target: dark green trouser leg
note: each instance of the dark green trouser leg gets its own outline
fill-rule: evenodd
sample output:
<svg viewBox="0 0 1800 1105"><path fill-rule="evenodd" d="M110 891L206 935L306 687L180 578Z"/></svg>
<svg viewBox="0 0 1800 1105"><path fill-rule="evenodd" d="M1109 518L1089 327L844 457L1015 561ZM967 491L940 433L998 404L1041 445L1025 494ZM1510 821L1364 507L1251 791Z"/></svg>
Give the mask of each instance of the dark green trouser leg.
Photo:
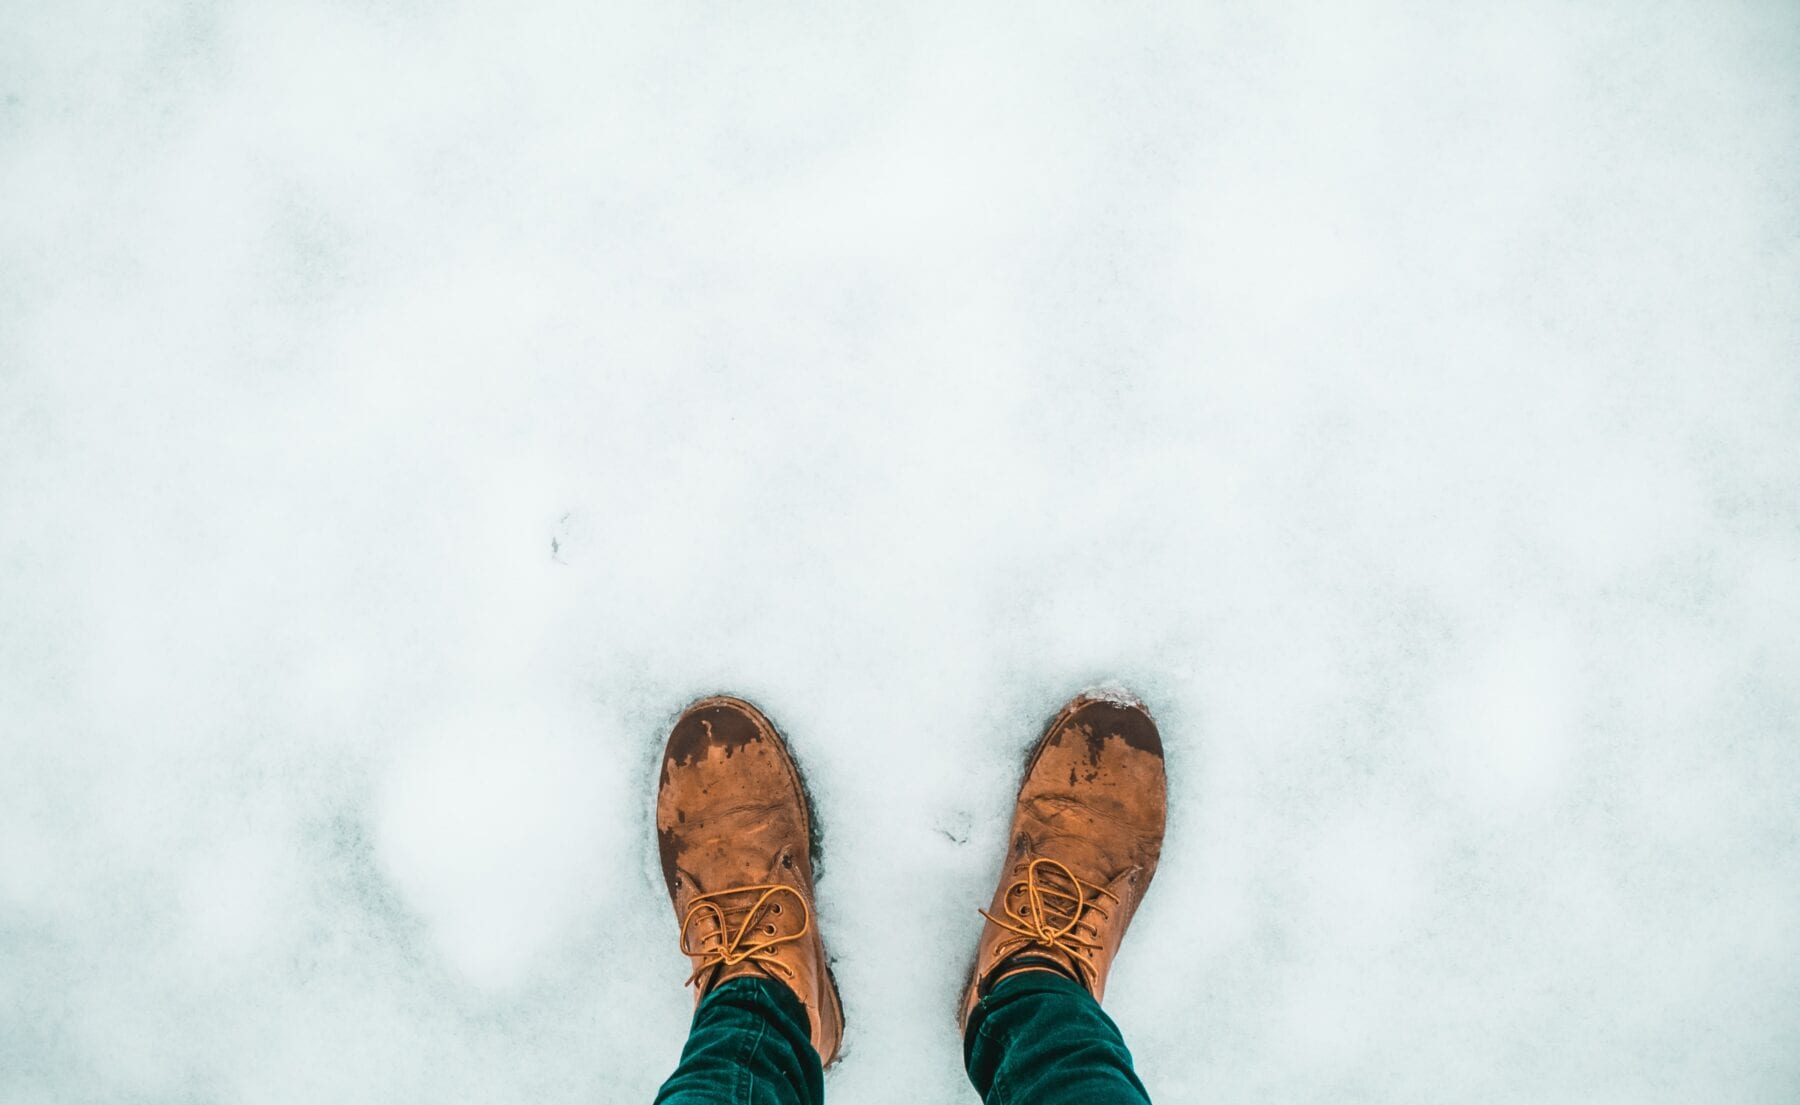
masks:
<svg viewBox="0 0 1800 1105"><path fill-rule="evenodd" d="M737 978L719 984L698 1006L679 1065L657 1093L656 1105L822 1105L824 1093L820 1058L811 1044L807 1012L790 990L778 982L756 978Z"/></svg>
<svg viewBox="0 0 1800 1105"><path fill-rule="evenodd" d="M1047 971L1026 971L1001 980L970 1016L964 1042L966 1071L986 1105L1149 1105L1148 1095L1132 1069L1131 1057L1116 1026L1082 986L1067 978Z"/></svg>

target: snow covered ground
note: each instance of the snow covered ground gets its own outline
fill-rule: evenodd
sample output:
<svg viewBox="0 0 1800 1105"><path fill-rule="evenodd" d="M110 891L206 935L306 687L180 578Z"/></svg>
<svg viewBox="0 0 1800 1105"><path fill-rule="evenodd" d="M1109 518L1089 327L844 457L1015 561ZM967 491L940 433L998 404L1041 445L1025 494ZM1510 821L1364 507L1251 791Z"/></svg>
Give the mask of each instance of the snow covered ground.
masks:
<svg viewBox="0 0 1800 1105"><path fill-rule="evenodd" d="M952 1018L1024 748L1066 696L1103 679L1136 688L1164 724L1174 788L1166 856L1108 998L1159 1102L1780 1103L1800 1089L1800 8L1784 0L1590 4L766 5L61 0L6 8L0 46L0 1091L4 1102L644 1102L675 1062L691 1006L650 831L654 760L676 710L705 691L748 694L785 728L811 779L826 840L820 910L848 1007L847 1055L827 1083L836 1102L969 1102Z"/></svg>

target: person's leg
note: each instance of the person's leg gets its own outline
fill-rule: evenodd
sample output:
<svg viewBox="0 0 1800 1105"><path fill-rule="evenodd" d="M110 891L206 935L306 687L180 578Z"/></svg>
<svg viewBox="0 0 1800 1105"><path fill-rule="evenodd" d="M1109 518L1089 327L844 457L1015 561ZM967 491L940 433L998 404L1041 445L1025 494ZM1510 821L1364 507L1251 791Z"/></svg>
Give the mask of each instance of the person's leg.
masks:
<svg viewBox="0 0 1800 1105"><path fill-rule="evenodd" d="M678 1067L660 1089L655 1105L821 1105L824 1099L821 1062L810 1041L807 1011L784 985L768 980L745 977L722 982L700 1002Z"/></svg>
<svg viewBox="0 0 1800 1105"><path fill-rule="evenodd" d="M987 1105L1149 1105L1148 1095L1134 1072L1131 1057L1116 1026L1084 987L1061 975L1045 971L1025 971L1002 978L979 1003L970 1017L964 1041L965 1066L970 1080Z"/></svg>
<svg viewBox="0 0 1800 1105"><path fill-rule="evenodd" d="M844 1026L841 1006L814 916L810 813L797 769L782 738L761 711L740 699L716 697L697 702L681 715L668 739L659 780L656 816L662 869L679 925L679 945L693 967L688 982L696 987L697 1009L679 1065L655 1100L686 1105L818 1105L823 1099L822 1068L835 1058Z"/></svg>
<svg viewBox="0 0 1800 1105"><path fill-rule="evenodd" d="M1163 747L1156 726L1140 703L1117 695L1081 695L1062 710L1035 747L1017 797L1005 863L985 920L962 1013L967 1074L988 1105L1145 1105L1149 1101L1117 1028L1099 1007L1110 968L1159 861L1166 815L1166 783Z"/></svg>

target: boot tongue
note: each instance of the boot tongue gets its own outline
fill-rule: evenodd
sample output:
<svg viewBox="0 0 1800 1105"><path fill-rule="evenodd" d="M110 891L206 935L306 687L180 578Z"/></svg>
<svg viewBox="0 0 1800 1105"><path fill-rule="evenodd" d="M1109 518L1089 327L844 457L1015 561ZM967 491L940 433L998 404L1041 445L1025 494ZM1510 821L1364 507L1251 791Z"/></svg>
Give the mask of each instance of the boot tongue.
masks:
<svg viewBox="0 0 1800 1105"><path fill-rule="evenodd" d="M688 905L681 929L681 951L700 961L689 981L700 983L702 995L723 979L754 973L774 978L776 971L789 970L780 963L783 947L804 938L810 928L810 907L799 890L786 884L753 884L699 894Z"/></svg>
<svg viewBox="0 0 1800 1105"><path fill-rule="evenodd" d="M715 968L711 979L705 982L699 993L703 996L710 992L720 983L738 978L750 977L782 982L774 973L766 968L758 960L746 960L734 965L720 964Z"/></svg>
<svg viewBox="0 0 1800 1105"><path fill-rule="evenodd" d="M1084 987L1088 985L1068 959L1058 954L1048 954L1033 947L1013 954L1000 961L988 974L981 990L983 997L1008 976L1035 970L1047 971L1069 979Z"/></svg>

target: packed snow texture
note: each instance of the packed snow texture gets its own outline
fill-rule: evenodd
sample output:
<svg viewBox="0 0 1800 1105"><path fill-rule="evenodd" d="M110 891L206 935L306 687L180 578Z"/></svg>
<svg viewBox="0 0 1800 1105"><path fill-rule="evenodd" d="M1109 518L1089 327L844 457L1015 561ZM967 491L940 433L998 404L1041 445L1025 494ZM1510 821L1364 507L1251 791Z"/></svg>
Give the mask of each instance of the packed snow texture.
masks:
<svg viewBox="0 0 1800 1105"><path fill-rule="evenodd" d="M283 2L59 3L7 9L0 66L0 1101L641 1103L675 1064L691 1009L649 821L659 746L684 702L720 689L752 697L784 728L810 780L825 840L819 911L848 1009L847 1051L826 1085L837 1102L970 1102L953 1018L1025 749L1068 695L1098 683L1140 694L1164 726L1173 791L1166 855L1107 997L1159 1102L1778 1103L1800 1094L1800 16L1791 2L1098 5Z"/></svg>

